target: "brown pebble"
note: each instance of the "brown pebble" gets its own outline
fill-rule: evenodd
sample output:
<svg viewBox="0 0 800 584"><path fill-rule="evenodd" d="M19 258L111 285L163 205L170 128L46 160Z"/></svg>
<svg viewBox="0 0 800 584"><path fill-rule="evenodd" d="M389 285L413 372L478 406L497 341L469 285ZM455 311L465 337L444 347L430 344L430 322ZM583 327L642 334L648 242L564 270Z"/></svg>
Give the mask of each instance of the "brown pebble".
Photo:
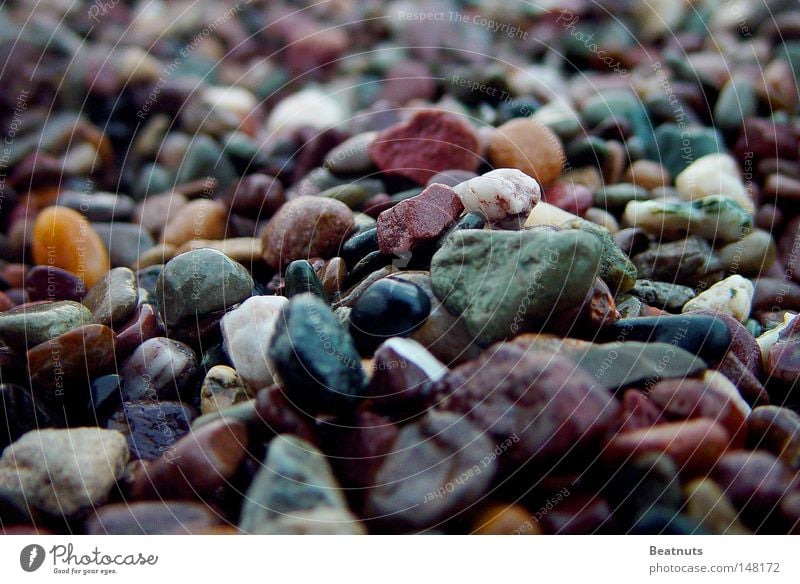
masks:
<svg viewBox="0 0 800 584"><path fill-rule="evenodd" d="M190 202L181 209L180 213L174 215L164 227L161 237L161 242L178 246L195 239L221 240L225 238L228 213L224 205L219 202L206 199L199 199Z"/></svg>
<svg viewBox="0 0 800 584"><path fill-rule="evenodd" d="M544 125L530 118L515 118L498 127L488 143L488 158L495 168L516 168L535 178L544 186L551 184L561 175L565 157L564 149L559 137Z"/></svg>
<svg viewBox="0 0 800 584"><path fill-rule="evenodd" d="M528 511L520 505L512 504L507 505L501 504L493 504L481 512L473 523L473 534L480 535L541 535L543 530Z"/></svg>

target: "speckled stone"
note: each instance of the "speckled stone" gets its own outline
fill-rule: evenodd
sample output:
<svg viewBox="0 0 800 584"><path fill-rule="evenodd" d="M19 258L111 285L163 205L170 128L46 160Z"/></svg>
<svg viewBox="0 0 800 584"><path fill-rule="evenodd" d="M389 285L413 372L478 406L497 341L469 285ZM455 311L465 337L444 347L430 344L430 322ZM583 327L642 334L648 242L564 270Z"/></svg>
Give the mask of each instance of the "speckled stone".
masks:
<svg viewBox="0 0 800 584"><path fill-rule="evenodd" d="M218 411L253 398L255 394L243 384L235 369L224 365L216 365L209 370L203 382L200 393L201 413L205 414Z"/></svg>
<svg viewBox="0 0 800 584"><path fill-rule="evenodd" d="M531 210L541 199L541 187L535 179L515 168L499 168L459 184L453 189L460 199L467 212L476 212L485 217L490 223L510 228L519 228L524 224Z"/></svg>
<svg viewBox="0 0 800 584"><path fill-rule="evenodd" d="M132 458L147 460L154 459L173 449L175 442L190 431L191 422L197 417L196 411L188 405L173 401L163 400L161 401L128 401L123 403L109 418L105 425L107 428L119 431L125 436Z"/></svg>

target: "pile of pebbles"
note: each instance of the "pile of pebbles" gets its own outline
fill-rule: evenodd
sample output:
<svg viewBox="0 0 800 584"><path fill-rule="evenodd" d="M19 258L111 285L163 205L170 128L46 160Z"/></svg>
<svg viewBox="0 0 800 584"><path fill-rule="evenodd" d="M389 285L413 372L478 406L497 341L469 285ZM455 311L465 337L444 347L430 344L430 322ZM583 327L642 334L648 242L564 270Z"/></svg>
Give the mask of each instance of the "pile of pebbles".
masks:
<svg viewBox="0 0 800 584"><path fill-rule="evenodd" d="M227 533L320 534L800 533L800 178L797 74L800 70L800 11L790 2L587 2L524 3L431 1L215 2L18 2L0 17L2 168L0 222L0 530L9 533Z"/></svg>

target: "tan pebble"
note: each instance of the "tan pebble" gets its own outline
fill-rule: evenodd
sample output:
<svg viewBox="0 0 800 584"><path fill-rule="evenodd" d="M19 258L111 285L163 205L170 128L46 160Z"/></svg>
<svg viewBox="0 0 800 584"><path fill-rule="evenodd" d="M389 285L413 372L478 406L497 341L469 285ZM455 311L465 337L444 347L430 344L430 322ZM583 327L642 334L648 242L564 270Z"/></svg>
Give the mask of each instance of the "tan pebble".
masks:
<svg viewBox="0 0 800 584"><path fill-rule="evenodd" d="M565 157L564 149L560 138L546 126L530 118L515 118L499 126L489 141L487 154L493 166L499 168L516 168L535 178L543 185L548 185L561 176Z"/></svg>
<svg viewBox="0 0 800 584"><path fill-rule="evenodd" d="M649 190L657 188L670 186L672 181L670 174L664 167L656 162L647 160L636 160L627 170L623 178L623 182L628 182Z"/></svg>
<svg viewBox="0 0 800 584"><path fill-rule="evenodd" d="M172 218L164 227L161 237L162 242L178 246L194 239L203 239L220 240L225 237L228 214L227 209L220 202L204 199L199 199L190 202L182 208L180 213Z"/></svg>
<svg viewBox="0 0 800 584"><path fill-rule="evenodd" d="M537 521L520 505L510 505L496 504L490 506L480 514L473 524L473 533L477 535L542 535L542 530Z"/></svg>

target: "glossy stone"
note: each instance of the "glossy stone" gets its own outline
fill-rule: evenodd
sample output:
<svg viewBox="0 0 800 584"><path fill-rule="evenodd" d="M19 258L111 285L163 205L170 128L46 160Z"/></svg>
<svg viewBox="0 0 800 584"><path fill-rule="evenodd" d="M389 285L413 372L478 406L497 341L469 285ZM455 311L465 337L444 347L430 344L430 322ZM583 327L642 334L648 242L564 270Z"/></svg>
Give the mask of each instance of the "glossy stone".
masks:
<svg viewBox="0 0 800 584"><path fill-rule="evenodd" d="M378 230L377 226L375 226L356 233L347 239L342 246L341 255L347 265L353 266L371 252L379 251Z"/></svg>
<svg viewBox="0 0 800 584"><path fill-rule="evenodd" d="M166 452L173 452L175 442L190 431L191 422L198 415L190 406L177 402L162 400L164 401L125 401L109 418L104 427L119 431L126 437L132 458L147 460L155 459Z"/></svg>
<svg viewBox="0 0 800 584"><path fill-rule="evenodd" d="M25 351L27 347L33 347L58 336L80 326L91 322L92 315L88 309L77 302L69 301L56 301L22 305L0 313L0 340L8 346L17 351Z"/></svg>
<svg viewBox="0 0 800 584"><path fill-rule="evenodd" d="M286 269L284 278L285 286L285 295L290 298L293 296L304 293L312 293L327 302L329 297L323 286L314 269L307 260L294 260Z"/></svg>
<svg viewBox="0 0 800 584"><path fill-rule="evenodd" d="M685 313L703 310L716 310L732 316L741 322L745 321L750 314L753 291L753 286L751 282L739 275L733 275L713 285L686 303L681 310Z"/></svg>
<svg viewBox="0 0 800 584"><path fill-rule="evenodd" d="M197 358L193 350L183 343L164 337L156 337L147 340L136 348L132 354L119 368L119 373L123 379L123 393L126 400L152 400L171 399L177 396L186 397L186 392L193 390L196 377L199 372Z"/></svg>
<svg viewBox="0 0 800 584"><path fill-rule="evenodd" d="M193 239L207 239L216 240L225 238L228 213L227 209L219 202L206 199L198 199L189 202L165 224L161 236L161 242L177 246Z"/></svg>
<svg viewBox="0 0 800 584"><path fill-rule="evenodd" d="M40 301L81 301L86 293L86 288L80 279L70 272L54 266L33 266L25 276L25 289L31 302Z"/></svg>
<svg viewBox="0 0 800 584"><path fill-rule="evenodd" d="M134 311L130 319L117 329L116 344L116 355L117 361L123 361L128 358L135 348L147 340L163 334L163 325L156 309L152 304L142 303Z"/></svg>
<svg viewBox="0 0 800 584"><path fill-rule="evenodd" d="M201 413L205 414L224 409L233 405L253 398L254 394L245 387L235 369L224 365L216 365L209 370L202 384L200 393Z"/></svg>
<svg viewBox="0 0 800 584"><path fill-rule="evenodd" d="M122 325L135 309L138 303L138 286L134 272L128 268L120 267L111 270L93 287L89 291L82 303L92 312L94 323L112 327Z"/></svg>

